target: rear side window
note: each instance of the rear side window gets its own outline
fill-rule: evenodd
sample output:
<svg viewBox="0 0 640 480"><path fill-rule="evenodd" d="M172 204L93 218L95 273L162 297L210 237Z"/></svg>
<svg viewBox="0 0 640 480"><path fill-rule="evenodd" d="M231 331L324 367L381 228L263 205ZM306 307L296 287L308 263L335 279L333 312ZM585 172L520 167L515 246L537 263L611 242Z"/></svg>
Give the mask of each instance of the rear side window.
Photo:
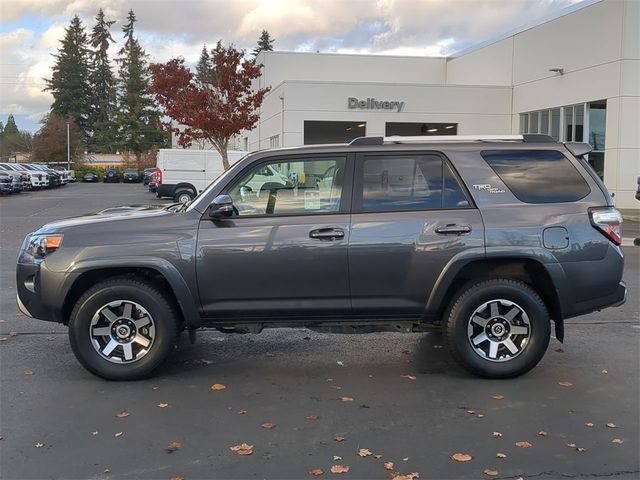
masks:
<svg viewBox="0 0 640 480"><path fill-rule="evenodd" d="M490 150L480 152L483 158L519 200L528 203L546 203L569 202L579 200L590 193L590 188L580 173L560 151L548 150Z"/></svg>
<svg viewBox="0 0 640 480"><path fill-rule="evenodd" d="M469 207L470 204L456 178L439 155L406 155L365 155L361 164L356 195L356 204L362 212L373 212L422 210Z"/></svg>

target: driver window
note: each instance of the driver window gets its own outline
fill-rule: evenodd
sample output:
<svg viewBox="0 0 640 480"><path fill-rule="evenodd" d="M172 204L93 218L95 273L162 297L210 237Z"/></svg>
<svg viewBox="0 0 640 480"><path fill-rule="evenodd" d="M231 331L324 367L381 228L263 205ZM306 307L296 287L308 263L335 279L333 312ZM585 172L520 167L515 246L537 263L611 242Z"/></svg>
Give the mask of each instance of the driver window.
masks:
<svg viewBox="0 0 640 480"><path fill-rule="evenodd" d="M237 181L234 181L228 190L239 216L272 215L303 215L339 211L346 160L345 155L336 157L313 157L288 161L277 161L256 166Z"/></svg>

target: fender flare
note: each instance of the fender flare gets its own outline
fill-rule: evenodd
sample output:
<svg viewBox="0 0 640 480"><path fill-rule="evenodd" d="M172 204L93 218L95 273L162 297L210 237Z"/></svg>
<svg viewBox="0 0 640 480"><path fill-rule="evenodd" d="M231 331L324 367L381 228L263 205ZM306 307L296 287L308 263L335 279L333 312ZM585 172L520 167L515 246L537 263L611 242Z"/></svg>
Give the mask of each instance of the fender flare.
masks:
<svg viewBox="0 0 640 480"><path fill-rule="evenodd" d="M190 289L184 277L172 263L165 259L156 257L138 256L127 256L116 258L97 258L85 260L76 263L66 272L68 281L63 290L65 299L75 283L82 274L95 270L122 268L144 268L154 270L166 280L173 292L186 324L189 329L198 328L202 323L198 308L199 300L193 296L194 290Z"/></svg>

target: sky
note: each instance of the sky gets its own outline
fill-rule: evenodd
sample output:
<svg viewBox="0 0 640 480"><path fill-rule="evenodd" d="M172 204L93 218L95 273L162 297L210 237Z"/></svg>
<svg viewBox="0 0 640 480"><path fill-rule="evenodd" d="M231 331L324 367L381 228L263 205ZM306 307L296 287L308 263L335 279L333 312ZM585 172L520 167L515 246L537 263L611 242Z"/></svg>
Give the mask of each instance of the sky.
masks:
<svg viewBox="0 0 640 480"><path fill-rule="evenodd" d="M108 19L116 20L111 33L117 42L110 50L114 57L122 40L122 24L128 10L133 8L138 19L136 26L139 39L152 61L162 62L179 55L189 62L196 62L204 42L213 47L218 40L252 51L261 32L265 28L275 40L275 50L292 51L430 56L446 56L553 14L581 0L108 0L1 0L0 5L0 121L5 122L9 113L14 113L19 129L35 131L39 128L39 121L49 109L52 101L51 94L43 91L45 78L49 78L57 49L71 18L78 13L89 33L99 8L103 8Z"/></svg>

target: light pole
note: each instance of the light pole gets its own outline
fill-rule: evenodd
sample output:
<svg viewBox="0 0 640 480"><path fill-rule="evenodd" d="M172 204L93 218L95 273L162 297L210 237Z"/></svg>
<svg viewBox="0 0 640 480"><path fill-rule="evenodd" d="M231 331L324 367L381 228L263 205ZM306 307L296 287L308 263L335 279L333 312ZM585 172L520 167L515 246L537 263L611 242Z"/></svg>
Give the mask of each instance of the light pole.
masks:
<svg viewBox="0 0 640 480"><path fill-rule="evenodd" d="M70 170L70 126L68 120L66 124L67 142L67 170Z"/></svg>

